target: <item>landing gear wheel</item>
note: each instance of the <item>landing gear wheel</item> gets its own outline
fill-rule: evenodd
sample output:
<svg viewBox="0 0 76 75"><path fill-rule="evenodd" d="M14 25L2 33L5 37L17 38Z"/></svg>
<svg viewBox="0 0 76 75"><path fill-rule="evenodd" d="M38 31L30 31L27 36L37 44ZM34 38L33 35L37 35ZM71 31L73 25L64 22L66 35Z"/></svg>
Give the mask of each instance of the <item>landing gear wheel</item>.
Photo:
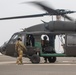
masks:
<svg viewBox="0 0 76 75"><path fill-rule="evenodd" d="M54 63L56 61L56 57L48 57L49 64L50 63Z"/></svg>
<svg viewBox="0 0 76 75"><path fill-rule="evenodd" d="M34 54L33 56L32 54L31 61L33 63L39 63L40 61L40 57L38 55Z"/></svg>

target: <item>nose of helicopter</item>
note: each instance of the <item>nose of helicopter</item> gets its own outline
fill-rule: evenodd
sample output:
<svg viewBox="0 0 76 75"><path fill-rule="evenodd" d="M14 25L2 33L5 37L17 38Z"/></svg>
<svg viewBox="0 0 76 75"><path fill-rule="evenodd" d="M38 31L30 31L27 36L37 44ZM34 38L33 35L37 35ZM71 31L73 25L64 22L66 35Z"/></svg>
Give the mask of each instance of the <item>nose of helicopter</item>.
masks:
<svg viewBox="0 0 76 75"><path fill-rule="evenodd" d="M0 53L1 51L1 46L0 48Z"/></svg>
<svg viewBox="0 0 76 75"><path fill-rule="evenodd" d="M5 47L0 47L0 53L5 54L6 52L7 51L3 48Z"/></svg>

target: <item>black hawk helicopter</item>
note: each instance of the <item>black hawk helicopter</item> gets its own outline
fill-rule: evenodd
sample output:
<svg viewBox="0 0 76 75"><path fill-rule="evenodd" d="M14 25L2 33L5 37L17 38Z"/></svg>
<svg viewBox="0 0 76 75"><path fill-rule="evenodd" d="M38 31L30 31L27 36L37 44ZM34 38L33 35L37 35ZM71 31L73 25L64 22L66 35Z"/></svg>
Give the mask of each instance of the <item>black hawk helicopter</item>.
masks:
<svg viewBox="0 0 76 75"><path fill-rule="evenodd" d="M14 56L16 56L15 47L15 43L18 37L22 37L22 41L27 48L27 50L28 51L24 52L24 57L28 57L31 61L33 63L39 63L40 61L40 57L47 57L49 62L52 63L54 63L56 61L56 57L76 57L76 22L70 17L65 14L75 13L76 11L69 11L62 9L56 9L56 10L52 8L45 5L44 3L40 2L30 2L30 3L38 6L47 12L48 13L38 14L23 16L18 16L12 17L0 18L0 20L7 20L14 19L25 18L40 17L45 15L49 15L51 16L56 15L58 17L58 16L62 16L65 19L71 20L69 21L63 21L59 20L59 18L57 18L58 20L57 21L53 21L53 20L49 22L46 22L42 21L43 23L36 25L30 27L23 30L24 31L14 33L8 42L5 42L3 46L0 47L0 49L1 53L7 55L16 57ZM64 37L65 43L62 45L64 50L64 53L56 53L55 48L55 39L56 35L64 35ZM45 49L46 52L43 52L41 44L41 36L43 35L48 35L49 39L49 41L46 46ZM28 37L30 37L29 43L28 41Z"/></svg>

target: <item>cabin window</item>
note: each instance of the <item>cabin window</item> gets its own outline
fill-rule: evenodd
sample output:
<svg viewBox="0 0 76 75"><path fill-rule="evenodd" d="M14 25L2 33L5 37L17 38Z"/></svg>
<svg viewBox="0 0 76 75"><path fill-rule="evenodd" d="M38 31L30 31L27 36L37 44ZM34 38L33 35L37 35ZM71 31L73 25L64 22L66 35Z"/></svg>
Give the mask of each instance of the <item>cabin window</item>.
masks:
<svg viewBox="0 0 76 75"><path fill-rule="evenodd" d="M76 34L71 34L67 35L67 46L72 46L76 45Z"/></svg>
<svg viewBox="0 0 76 75"><path fill-rule="evenodd" d="M35 46L35 39L33 35L32 34L28 34L26 37L26 45L29 46Z"/></svg>

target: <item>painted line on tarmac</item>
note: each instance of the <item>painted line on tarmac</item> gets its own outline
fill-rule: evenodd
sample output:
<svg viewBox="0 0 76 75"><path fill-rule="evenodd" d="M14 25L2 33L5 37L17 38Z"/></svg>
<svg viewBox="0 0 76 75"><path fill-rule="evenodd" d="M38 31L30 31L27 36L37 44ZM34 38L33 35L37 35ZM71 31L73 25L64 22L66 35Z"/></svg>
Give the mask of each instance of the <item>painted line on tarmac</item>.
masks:
<svg viewBox="0 0 76 75"><path fill-rule="evenodd" d="M5 62L0 62L0 65L7 64L12 64L16 62L14 61L3 61Z"/></svg>
<svg viewBox="0 0 76 75"><path fill-rule="evenodd" d="M48 64L42 63L37 64L27 63L23 63L23 65L32 66L44 66L42 65L46 66L50 66L61 65L76 65L76 64L67 64L69 63L65 64L66 63L58 64L60 63L56 64L58 63L54 64L56 63L50 64L46 63ZM0 62L0 65L12 64L16 64L15 61L10 61L12 62Z"/></svg>
<svg viewBox="0 0 76 75"><path fill-rule="evenodd" d="M35 66L39 65L37 66L42 65L48 65L46 66L51 65L51 66L54 65L76 65L76 61L75 63L71 62L70 64L67 60L68 63L45 63L33 64L30 62L24 62L23 65L27 65L32 66L34 65ZM0 62L0 65L12 64L16 64L16 61L3 61L5 62Z"/></svg>
<svg viewBox="0 0 76 75"><path fill-rule="evenodd" d="M73 61L56 61L59 62L65 62L63 63L70 62L75 62Z"/></svg>
<svg viewBox="0 0 76 75"><path fill-rule="evenodd" d="M64 65L62 66L67 65L76 65L76 64L54 64L56 63L52 64L26 64L28 63L22 65L24 65L35 66L53 66L58 65L59 67L59 65L61 66Z"/></svg>

